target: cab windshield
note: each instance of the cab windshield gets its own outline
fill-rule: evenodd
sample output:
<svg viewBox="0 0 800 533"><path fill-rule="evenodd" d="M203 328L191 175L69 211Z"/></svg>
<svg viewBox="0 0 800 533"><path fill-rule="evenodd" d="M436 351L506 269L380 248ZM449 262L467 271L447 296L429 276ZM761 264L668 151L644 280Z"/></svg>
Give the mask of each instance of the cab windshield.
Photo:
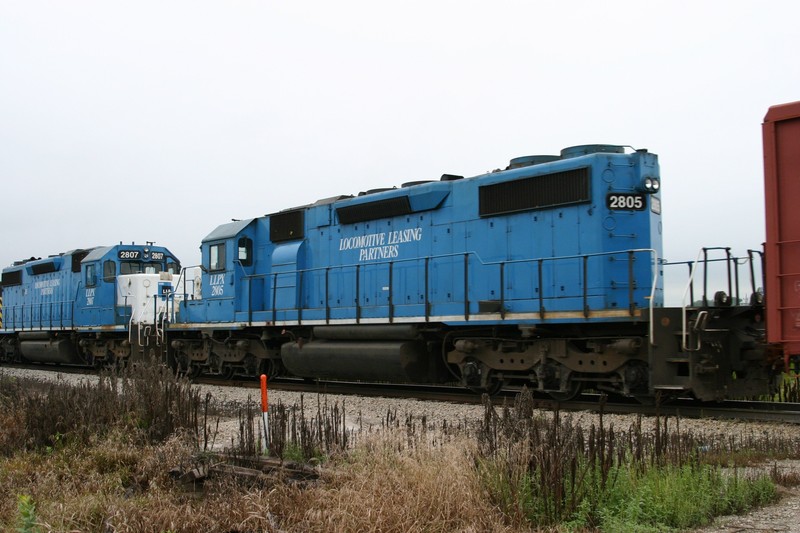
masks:
<svg viewBox="0 0 800 533"><path fill-rule="evenodd" d="M120 263L120 274L124 275L129 274L141 274L139 273L153 274L158 273L164 270L164 265L160 262L144 262L124 261Z"/></svg>

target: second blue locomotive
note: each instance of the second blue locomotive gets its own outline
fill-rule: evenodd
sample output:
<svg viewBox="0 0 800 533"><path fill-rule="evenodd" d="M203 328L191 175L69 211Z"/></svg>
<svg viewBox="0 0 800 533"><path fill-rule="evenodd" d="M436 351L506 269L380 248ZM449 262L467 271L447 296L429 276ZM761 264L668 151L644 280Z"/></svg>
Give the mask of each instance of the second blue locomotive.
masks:
<svg viewBox="0 0 800 533"><path fill-rule="evenodd" d="M163 345L163 328L166 321L168 295L174 292L171 276L180 272L180 265L168 249L148 243L143 245L121 244L73 250L43 258L36 258L20 261L2 271L3 320L0 326L0 361L20 361L74 364L105 364L126 359Z"/></svg>

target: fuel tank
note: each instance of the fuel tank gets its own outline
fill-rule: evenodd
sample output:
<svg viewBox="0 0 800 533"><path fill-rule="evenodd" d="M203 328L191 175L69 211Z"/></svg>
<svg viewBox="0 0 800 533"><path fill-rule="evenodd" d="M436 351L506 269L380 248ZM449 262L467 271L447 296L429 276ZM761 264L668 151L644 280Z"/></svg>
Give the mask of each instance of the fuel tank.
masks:
<svg viewBox="0 0 800 533"><path fill-rule="evenodd" d="M73 345L70 339L62 338L60 339L51 337L49 333L45 332L28 332L19 334L19 346L22 357L26 360L32 362L51 363L74 364L81 364L86 363L80 357Z"/></svg>
<svg viewBox="0 0 800 533"><path fill-rule="evenodd" d="M431 355L424 342L412 341L337 341L323 339L303 343L293 342L284 344L280 350L284 366L294 375L307 378L354 380L365 381L387 381L425 383L441 381L444 371L439 358Z"/></svg>
<svg viewBox="0 0 800 533"><path fill-rule="evenodd" d="M317 326L313 328L313 336L315 339L338 340L373 341L396 340L414 340L419 338L419 332L417 326L409 324L398 324L396 325L361 325L339 326Z"/></svg>

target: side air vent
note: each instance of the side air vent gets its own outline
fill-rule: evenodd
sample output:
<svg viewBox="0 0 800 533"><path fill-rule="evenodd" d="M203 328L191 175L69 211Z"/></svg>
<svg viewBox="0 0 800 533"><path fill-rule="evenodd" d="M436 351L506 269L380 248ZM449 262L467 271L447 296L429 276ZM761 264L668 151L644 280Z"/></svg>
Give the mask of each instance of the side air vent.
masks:
<svg viewBox="0 0 800 533"><path fill-rule="evenodd" d="M479 214L483 217L529 210L548 208L590 201L590 172L588 167L582 168L479 187Z"/></svg>
<svg viewBox="0 0 800 533"><path fill-rule="evenodd" d="M55 262L51 262L41 263L33 265L31 267L33 275L38 275L56 272L57 270Z"/></svg>
<svg viewBox="0 0 800 533"><path fill-rule="evenodd" d="M81 263L84 258L89 254L91 250L81 250L72 254L72 261L71 270L73 273L77 273L81 272Z"/></svg>
<svg viewBox="0 0 800 533"><path fill-rule="evenodd" d="M22 284L22 270L15 270L17 271L2 272L2 281L0 281L0 285L3 287L7 287L14 286Z"/></svg>
<svg viewBox="0 0 800 533"><path fill-rule="evenodd" d="M301 209L274 214L270 216L270 240L273 242L281 242L300 239L304 238L305 210Z"/></svg>
<svg viewBox="0 0 800 533"><path fill-rule="evenodd" d="M409 214L413 212L411 208L408 196L402 196L349 206L340 207L336 209L340 224L351 224L366 221L404 215Z"/></svg>

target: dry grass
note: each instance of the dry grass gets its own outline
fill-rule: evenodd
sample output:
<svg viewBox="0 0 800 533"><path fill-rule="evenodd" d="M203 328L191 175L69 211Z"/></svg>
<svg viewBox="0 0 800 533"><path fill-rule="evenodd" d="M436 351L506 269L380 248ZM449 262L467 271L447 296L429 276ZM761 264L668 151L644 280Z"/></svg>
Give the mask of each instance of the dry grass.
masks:
<svg viewBox="0 0 800 533"><path fill-rule="evenodd" d="M17 495L29 495L36 504L37 517L44 530L65 531L101 531L111 508L124 501L135 501L145 494L147 499L155 500L163 495L163 488L174 486L164 466L188 460L188 452L193 448L177 438L160 445L142 445L132 446L124 435L113 433L107 437L84 446L67 445L48 452L22 451L1 462L0 491L0 523L7 527L14 525Z"/></svg>
<svg viewBox="0 0 800 533"><path fill-rule="evenodd" d="M372 532L510 532L503 515L487 503L470 462L472 443L459 439L441 447L406 447L407 435L402 432L367 437L348 457L326 465L320 482L310 486L283 483L279 480L266 480L245 486L230 477L208 480L200 493L188 492L167 474L169 467L192 462L187 443L177 438L156 446L127 448L116 434L82 451L66 448L47 455L25 452L3 462L0 471L0 524L11 529L17 520L16 495L28 494L36 504L37 521L43 531L186 532L211 531L254 531L313 532L347 531Z"/></svg>
<svg viewBox="0 0 800 533"><path fill-rule="evenodd" d="M282 494L283 505L276 506L276 510L291 527L290 531L326 532L333 531L400 532L511 531L505 524L504 516L488 504L470 462L472 443L465 439L452 442L442 447L417 447L398 452L398 448L404 448L407 436L400 432L372 438L355 450L350 461L330 471L323 484L304 491L291 490Z"/></svg>
<svg viewBox="0 0 800 533"><path fill-rule="evenodd" d="M203 402L197 389L184 379L177 379L163 366L155 364L138 366L111 372L101 373L97 382L84 381L74 386L61 382L42 383L31 380L11 379L0 375L0 410L5 431L0 438L0 454L24 448L30 450L67 444L85 444L111 430L123 430L131 442L149 443L163 441L179 431L191 431L199 441L201 425L207 421L201 416L208 413L208 402Z"/></svg>
<svg viewBox="0 0 800 533"><path fill-rule="evenodd" d="M145 376L112 375L93 385L68 386L63 383L35 387L28 383L0 379L0 420L6 429L0 435L0 515L0 530L19 528L25 518L25 531L137 532L374 531L394 532L510 531L502 514L487 503L472 464L474 443L456 428L429 428L426 421L389 413L381 433L361 433L356 445L353 432L345 429L344 405L330 404L323 397L297 406L276 405L271 411L272 451L305 459L313 457L326 461L319 482L301 485L273 477L246 481L223 475L209 478L199 487L184 487L169 474L170 469L214 462L214 456L202 453L208 426L209 399L202 400L185 383L159 373ZM239 452L260 450L257 410L248 405L241 410ZM166 422L181 436L163 439ZM49 424L45 412L54 414Z"/></svg>
<svg viewBox="0 0 800 533"><path fill-rule="evenodd" d="M533 412L530 396L522 395L514 406L498 411L487 402L483 426L470 428L463 420L434 427L423 418L388 412L379 432L347 430L344 405L329 404L323 396L294 406L276 405L270 414L272 452L285 459L321 461L320 478L314 482L297 482L287 477L242 478L217 473L198 486L184 486L169 473L176 466L183 471L220 460L206 451L214 402L168 375L159 374L147 381L134 376L114 377L94 388L83 385L76 390L47 389L28 395L29 387L0 380L0 509L0 530L94 532L347 532L502 532L529 531L537 524L560 524L581 508L580 500L612 483L623 461L658 473L657 467L727 458L744 443L741 436L701 442L660 420L654 436L643 433L640 421L624 432L602 424L584 430L557 413L543 417ZM259 410L248 404L239 411L240 436L232 451L242 457L260 451ZM798 443L755 439L748 443L759 457L771 450L779 455L796 456ZM45 425L36 403L59 408L59 425ZM71 400L97 405L100 398L108 405L88 408L69 408ZM541 512L531 513L533 497L547 497ZM791 485L796 479L784 474L784 482ZM165 424L174 424L165 440ZM581 484L582 478L597 481L591 485ZM89 421L94 431L81 427Z"/></svg>

